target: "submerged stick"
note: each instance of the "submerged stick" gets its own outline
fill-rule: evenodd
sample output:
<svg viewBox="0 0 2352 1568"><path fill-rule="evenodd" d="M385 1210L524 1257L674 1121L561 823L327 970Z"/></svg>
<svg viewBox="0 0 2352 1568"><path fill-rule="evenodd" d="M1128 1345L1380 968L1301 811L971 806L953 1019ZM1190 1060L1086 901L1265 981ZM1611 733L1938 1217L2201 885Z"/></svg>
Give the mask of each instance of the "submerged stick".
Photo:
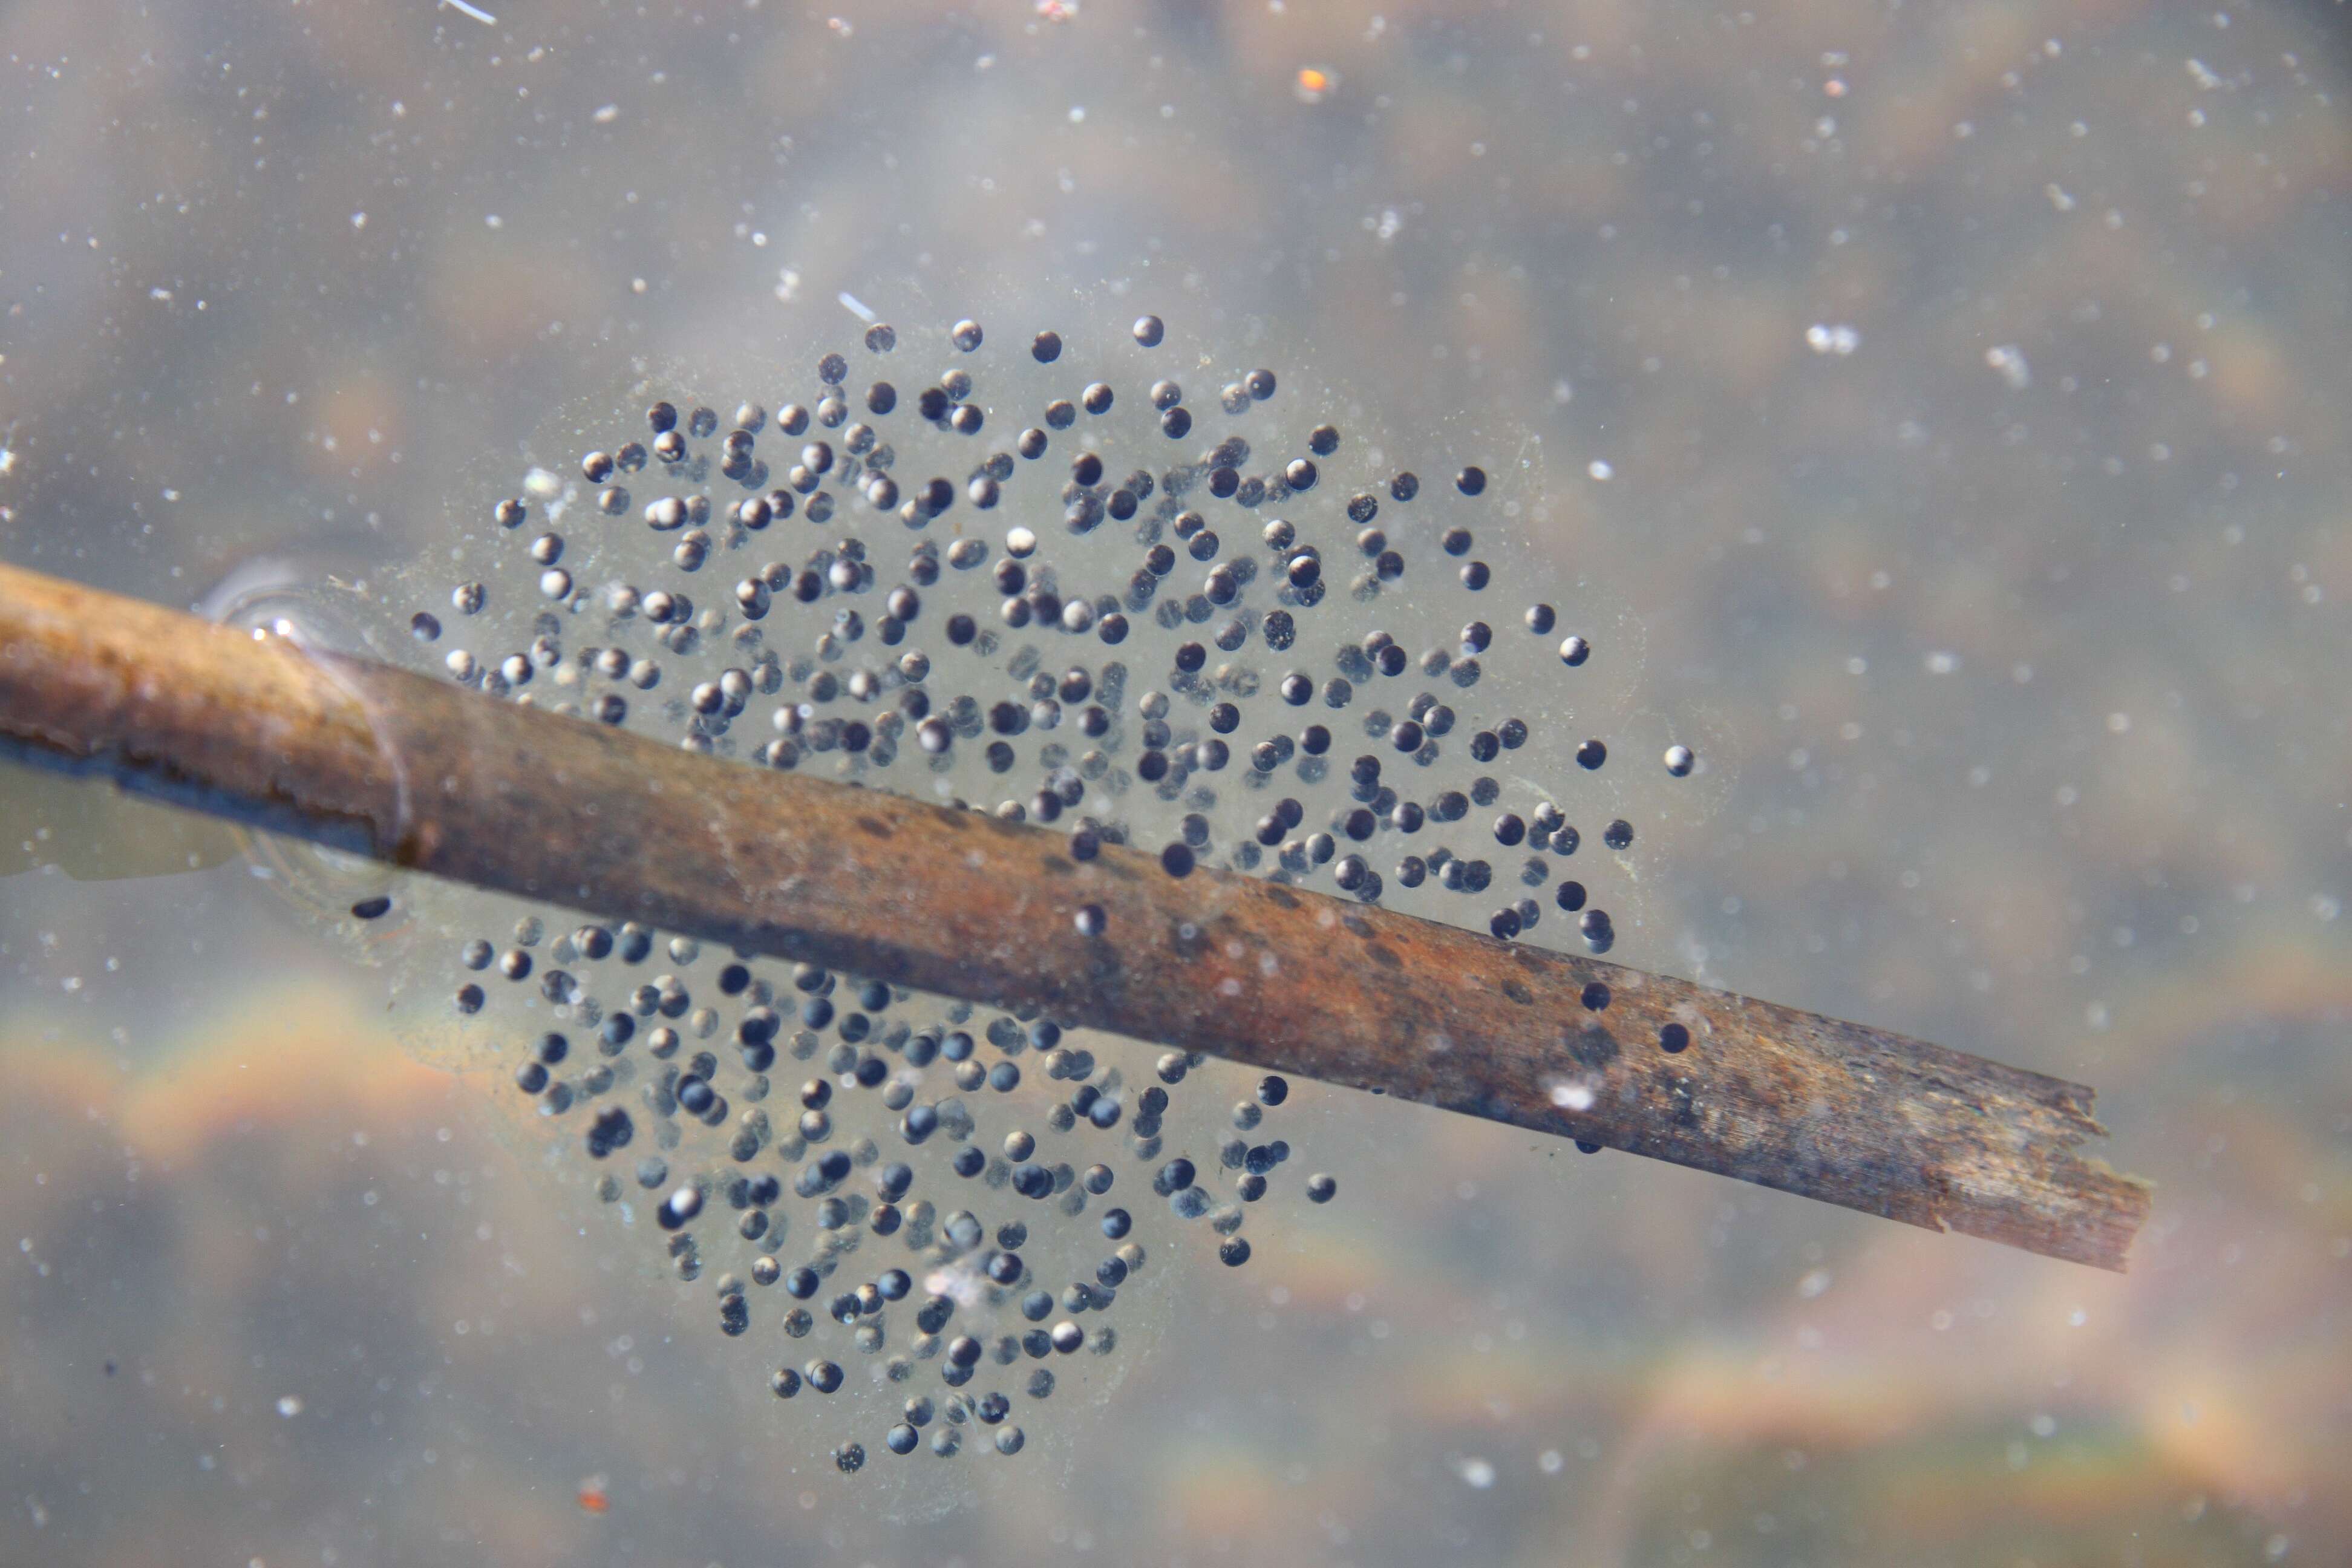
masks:
<svg viewBox="0 0 2352 1568"><path fill-rule="evenodd" d="M1066 835L845 784L736 764L397 670L0 565L0 753L110 778L131 791L456 880L989 1005L1036 1004L1056 1018L1681 1163L1906 1222L2117 1270L2149 1210L2149 1188L2073 1151L2096 1134L2090 1089L1880 1031L1590 959L1564 955L1232 872L1169 873L1155 856L1108 845L1081 862Z"/></svg>

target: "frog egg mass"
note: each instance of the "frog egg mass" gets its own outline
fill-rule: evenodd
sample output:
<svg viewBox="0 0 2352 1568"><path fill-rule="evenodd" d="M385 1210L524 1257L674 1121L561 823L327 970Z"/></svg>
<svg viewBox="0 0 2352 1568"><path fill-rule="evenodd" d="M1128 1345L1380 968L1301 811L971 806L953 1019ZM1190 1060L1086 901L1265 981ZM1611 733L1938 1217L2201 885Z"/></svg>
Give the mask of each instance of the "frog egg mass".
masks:
<svg viewBox="0 0 2352 1568"><path fill-rule="evenodd" d="M1582 624L1480 551L1500 483L1478 462L1429 480L1329 419L1286 417L1286 378L1258 364L1205 375L1160 317L1145 314L1090 369L1078 333L998 333L970 319L929 334L873 324L852 352L824 352L722 413L675 391L480 503L494 552L401 613L414 655L452 681L762 768L803 770L1064 831L1076 860L1119 843L1147 851L1168 878L1227 868L1522 941L1608 952L1615 934L1601 897L1638 836L1593 776L1621 763L1574 719L1612 657L1607 626ZM1216 1290L1276 1232L1336 1200L1340 1178L1307 1170L1297 1085L1073 1028L1037 1008L992 1012L811 964L748 958L628 921L577 924L551 911L463 941L446 994L471 1030L509 1031L514 1090L572 1126L604 1200L637 1216L677 1278L709 1292L717 1328L744 1346L743 1373L817 1422L838 1469L1019 1456L1055 1407L1121 1355L1121 1317L1137 1296ZM1497 667L1560 689L1540 714L1496 705ZM1080 935L1115 945L1118 928L1094 904L1074 916ZM1701 761L1676 743L1663 766L1679 779Z"/></svg>

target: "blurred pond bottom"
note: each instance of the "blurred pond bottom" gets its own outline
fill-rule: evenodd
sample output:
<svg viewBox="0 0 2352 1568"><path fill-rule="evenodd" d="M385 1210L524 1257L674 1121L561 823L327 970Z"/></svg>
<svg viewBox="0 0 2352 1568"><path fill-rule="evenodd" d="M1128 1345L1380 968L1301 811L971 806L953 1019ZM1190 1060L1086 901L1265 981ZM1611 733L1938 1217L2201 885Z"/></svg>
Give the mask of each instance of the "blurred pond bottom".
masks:
<svg viewBox="0 0 2352 1568"><path fill-rule="evenodd" d="M2313 1548L2352 1539L2339 1474L2347 1373L2336 1344L2278 1311L2322 1289L2291 1258L2227 1278L2177 1263L2245 1216L2184 1215L2139 1272L2115 1281L1947 1239L1901 1237L1807 1268L1712 1335L1647 1317L1643 1236L1688 1237L1749 1223L1701 1179L1626 1182L1591 1264L1607 1287L1571 1312L1491 1293L1461 1258L1401 1258L1381 1224L1426 1237L1460 1226L1458 1193L1443 1188L1279 1251L1260 1280L1212 1268L1186 1290L1187 1310L1083 1435L1028 1466L995 1466L927 1511L913 1483L840 1476L822 1441L760 1395L756 1350L709 1334L703 1289L679 1289L626 1244L583 1183L494 1111L490 1079L420 1064L330 986L266 986L187 1032L160 1066L126 1073L49 1019L19 1014L0 1040L5 1230L17 1238L1 1467L47 1561L335 1563L769 1560L763 1543L820 1536L879 1562L1003 1561L1096 1542L1134 1561L1417 1563L1444 1550L1492 1562L2053 1564L2342 1561ZM1433 1123L1418 1155L1511 1204L1499 1246L1538 1253L1548 1245L1520 1205L1558 1189L1561 1166L1486 1128L1349 1097L1340 1111ZM1566 1162L1591 1196L1604 1162Z"/></svg>

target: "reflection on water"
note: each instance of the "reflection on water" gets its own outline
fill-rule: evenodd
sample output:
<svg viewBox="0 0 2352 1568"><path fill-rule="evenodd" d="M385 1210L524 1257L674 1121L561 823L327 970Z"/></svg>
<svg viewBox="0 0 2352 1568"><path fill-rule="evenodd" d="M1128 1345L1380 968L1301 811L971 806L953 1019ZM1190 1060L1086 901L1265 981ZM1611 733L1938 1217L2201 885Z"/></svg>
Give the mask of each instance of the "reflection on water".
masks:
<svg viewBox="0 0 2352 1568"><path fill-rule="evenodd" d="M2236 1563L2344 1558L2346 1170L2345 741L2326 677L2343 665L2342 54L2301 14L1972 6L1712 15L1614 5L1364 13L1286 7L784 16L774 7L469 18L422 5L146 16L22 7L5 19L38 155L10 163L0 546L11 559L183 605L242 559L300 552L454 582L488 498L540 461L545 413L643 378L783 398L797 344L863 331L832 301L845 289L891 321L1113 326L1155 309L1220 363L1170 374L1207 390L1229 361L1320 367L1298 393L1341 426L1493 457L1539 436L1546 472L1510 548L1608 593L1648 634L1641 686L1608 729L1643 759L1679 738L1738 766L1657 790L1612 954L2097 1083L2119 1163L2159 1179L2153 1226L2120 1279L1307 1085L1281 1110L1341 1196L1263 1227L1246 1268L1180 1256L1125 1385L1022 1462L957 1465L961 1505L934 1518L880 1460L845 1479L705 1295L651 1263L493 1053L386 993L410 959L355 966L236 860L192 876L106 884L34 868L0 884L0 1213L7 1216L6 1537L40 1560L1167 1562ZM131 836L12 773L0 806L11 854L130 856ZM417 963L478 932L414 896Z"/></svg>

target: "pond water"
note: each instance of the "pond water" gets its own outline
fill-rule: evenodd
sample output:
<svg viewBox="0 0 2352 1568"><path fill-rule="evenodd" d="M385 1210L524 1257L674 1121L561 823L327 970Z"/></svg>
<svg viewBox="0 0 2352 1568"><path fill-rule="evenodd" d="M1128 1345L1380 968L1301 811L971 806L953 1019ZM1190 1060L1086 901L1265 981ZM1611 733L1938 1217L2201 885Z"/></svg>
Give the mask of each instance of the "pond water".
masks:
<svg viewBox="0 0 2352 1568"><path fill-rule="evenodd" d="M2336 436L2352 363L2346 49L2336 16L2121 8L994 4L971 8L374 4L262 10L18 8L0 19L19 124L0 177L0 559L249 625L265 623L722 755L1051 821L1894 1030L2096 1087L2108 1160L2157 1184L2154 1217L2118 1277L1403 1103L903 993L334 859L14 768L0 773L0 1561L373 1563L2338 1563L2352 1552L2352 994L2347 460Z"/></svg>

